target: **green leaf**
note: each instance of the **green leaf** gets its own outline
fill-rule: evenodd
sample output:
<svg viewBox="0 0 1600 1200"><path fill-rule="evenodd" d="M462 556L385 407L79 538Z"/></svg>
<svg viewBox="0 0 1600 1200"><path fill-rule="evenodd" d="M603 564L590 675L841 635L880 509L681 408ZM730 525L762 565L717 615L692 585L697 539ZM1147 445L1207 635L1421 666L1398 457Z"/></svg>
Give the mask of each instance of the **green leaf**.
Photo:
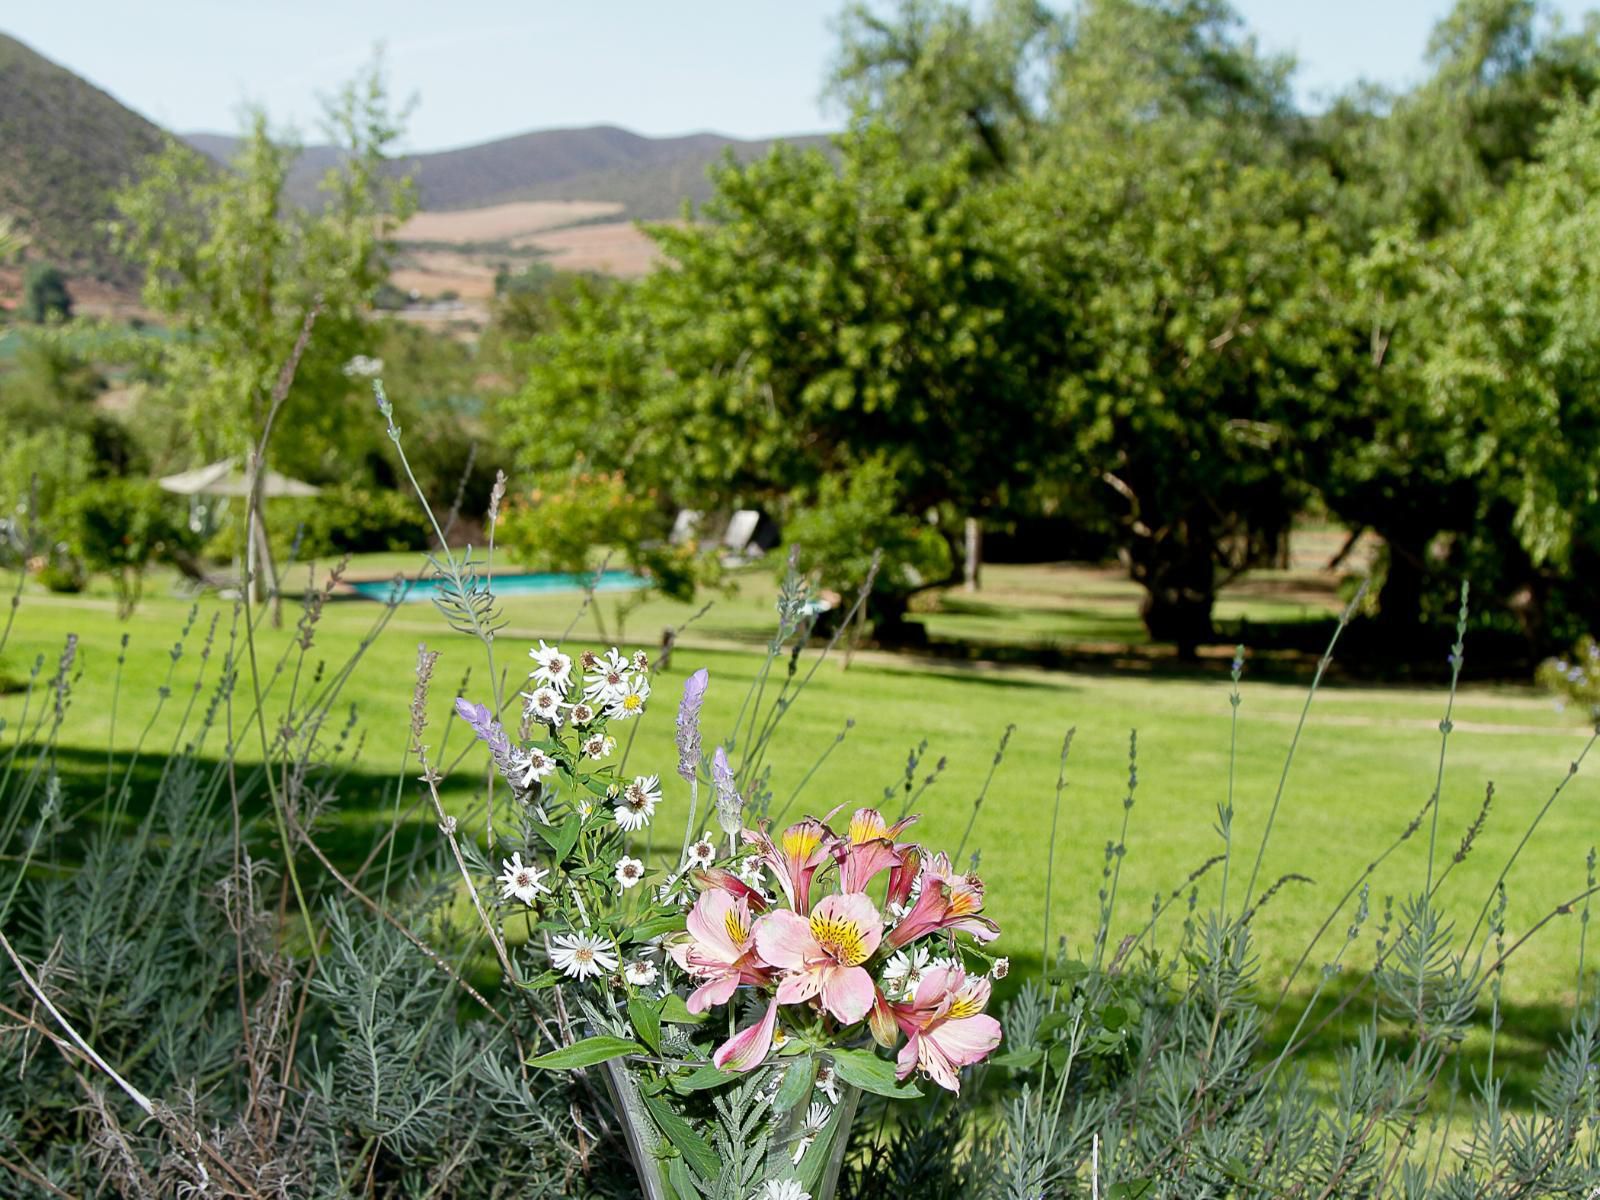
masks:
<svg viewBox="0 0 1600 1200"><path fill-rule="evenodd" d="M672 1078L673 1087L680 1092L691 1092L719 1087L732 1082L739 1078L736 1073L723 1071L710 1063L699 1068L687 1076Z"/></svg>
<svg viewBox="0 0 1600 1200"><path fill-rule="evenodd" d="M773 1112L785 1113L808 1097L815 1081L817 1065L814 1057L809 1056L794 1060L785 1071L772 1103Z"/></svg>
<svg viewBox="0 0 1600 1200"><path fill-rule="evenodd" d="M627 933L625 940L631 943L643 943L663 933L684 928L684 917L680 912L644 920L632 926Z"/></svg>
<svg viewBox="0 0 1600 1200"><path fill-rule="evenodd" d="M1138 1200L1151 1190L1154 1182L1145 1178L1120 1182L1114 1185L1105 1193L1107 1200Z"/></svg>
<svg viewBox="0 0 1600 1200"><path fill-rule="evenodd" d="M672 1110L666 1102L657 1097L642 1095L641 1099L655 1124L662 1133L684 1156L697 1175L704 1179L715 1179L719 1173L720 1161L710 1146L693 1129L684 1118Z"/></svg>
<svg viewBox="0 0 1600 1200"><path fill-rule="evenodd" d="M581 818L574 814L566 819L557 829L557 840L553 843L556 853L558 863L570 855L578 839L582 823Z"/></svg>
<svg viewBox="0 0 1600 1200"><path fill-rule="evenodd" d="M1038 1032L1041 1037L1059 1030L1076 1024L1082 1019L1078 1013L1069 1011L1060 1011L1045 1014L1040 1020L1038 1026Z"/></svg>
<svg viewBox="0 0 1600 1200"><path fill-rule="evenodd" d="M527 1065L543 1069L557 1070L579 1068L597 1064L630 1054L643 1054L646 1048L633 1041L608 1035L597 1035L528 1060Z"/></svg>
<svg viewBox="0 0 1600 1200"><path fill-rule="evenodd" d="M701 1200L703 1194L691 1175L683 1157L673 1157L667 1167L668 1181L678 1200Z"/></svg>
<svg viewBox="0 0 1600 1200"><path fill-rule="evenodd" d="M523 982L521 986L529 990L538 990L554 986L562 980L562 974L554 970L547 970L532 980Z"/></svg>
<svg viewBox="0 0 1600 1200"><path fill-rule="evenodd" d="M696 1014L688 1011L684 999L675 993L669 993L665 998L660 1011L661 1020L666 1023L685 1025L699 1025L707 1019L706 1014Z"/></svg>
<svg viewBox="0 0 1600 1200"><path fill-rule="evenodd" d="M1001 1055L996 1056L990 1060L993 1065L1013 1069L1027 1069L1036 1065L1043 1059L1043 1051L1039 1048L1013 1050Z"/></svg>
<svg viewBox="0 0 1600 1200"><path fill-rule="evenodd" d="M1128 1013L1121 1005L1111 1004L1102 1009L1099 1015L1102 1023L1106 1029L1113 1031L1121 1029L1128 1022Z"/></svg>
<svg viewBox="0 0 1600 1200"><path fill-rule="evenodd" d="M555 851L559 854L561 827L542 823L536 821L532 824L534 831Z"/></svg>
<svg viewBox="0 0 1600 1200"><path fill-rule="evenodd" d="M660 1018L656 1008L638 997L628 999L627 1006L629 1018L635 1030L646 1045L657 1054L661 1054L660 1025Z"/></svg>
<svg viewBox="0 0 1600 1200"><path fill-rule="evenodd" d="M912 1084L898 1082L895 1078L895 1065L869 1051L859 1050L839 1050L831 1052L838 1077L863 1091L898 1099L921 1097L922 1092Z"/></svg>

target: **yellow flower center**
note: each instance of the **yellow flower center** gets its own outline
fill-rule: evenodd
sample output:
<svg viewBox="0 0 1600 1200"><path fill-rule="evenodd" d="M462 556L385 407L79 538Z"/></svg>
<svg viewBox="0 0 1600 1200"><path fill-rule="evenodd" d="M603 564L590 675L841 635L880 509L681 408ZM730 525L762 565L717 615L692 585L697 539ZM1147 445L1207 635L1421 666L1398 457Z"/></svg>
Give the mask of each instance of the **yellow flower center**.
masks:
<svg viewBox="0 0 1600 1200"><path fill-rule="evenodd" d="M743 946L749 935L749 929L737 911L729 911L724 917L725 930L735 946Z"/></svg>
<svg viewBox="0 0 1600 1200"><path fill-rule="evenodd" d="M782 845L785 856L795 859L803 859L809 857L820 843L820 834L814 829L806 827L790 828L783 834Z"/></svg>
<svg viewBox="0 0 1600 1200"><path fill-rule="evenodd" d="M874 813L871 817L858 815L852 818L849 828L849 835L852 842L857 844L886 836L887 828L881 815Z"/></svg>
<svg viewBox="0 0 1600 1200"><path fill-rule="evenodd" d="M973 914L981 909L982 901L982 892L963 881L948 890L948 914L952 916L961 916Z"/></svg>
<svg viewBox="0 0 1600 1200"><path fill-rule="evenodd" d="M952 1002L946 1018L953 1020L974 1016L982 1011L983 1005L974 995L964 992L957 995Z"/></svg>
<svg viewBox="0 0 1600 1200"><path fill-rule="evenodd" d="M863 929L855 923L845 918L814 915L809 920L810 932L825 952L842 965L855 967L867 958L867 954Z"/></svg>
<svg viewBox="0 0 1600 1200"><path fill-rule="evenodd" d="M629 711L635 711L641 706L641 699L635 694L628 694L623 698L622 703L623 708Z"/></svg>

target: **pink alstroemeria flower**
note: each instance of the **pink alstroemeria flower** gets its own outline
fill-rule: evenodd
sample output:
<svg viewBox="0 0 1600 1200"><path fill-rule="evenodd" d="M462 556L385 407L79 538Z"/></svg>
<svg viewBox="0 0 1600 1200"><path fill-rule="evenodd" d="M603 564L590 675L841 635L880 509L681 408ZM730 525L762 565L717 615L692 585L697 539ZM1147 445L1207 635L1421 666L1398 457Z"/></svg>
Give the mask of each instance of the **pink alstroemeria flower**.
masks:
<svg viewBox="0 0 1600 1200"><path fill-rule="evenodd" d="M947 855L939 853L924 867L921 892L912 910L888 933L887 944L896 949L927 934L947 929L971 934L978 942L988 942L998 936L999 930L993 921L976 915L983 906L983 883L975 876L965 876L954 873Z"/></svg>
<svg viewBox="0 0 1600 1200"><path fill-rule="evenodd" d="M903 908L909 903L913 887L920 873L922 860L922 849L914 844L903 847L899 862L891 868L887 888L886 903Z"/></svg>
<svg viewBox="0 0 1600 1200"><path fill-rule="evenodd" d="M768 906L768 900L764 895L733 873L723 868L710 867L695 869L689 872L689 878L694 887L702 893L720 889L738 899L747 901L753 914L759 914Z"/></svg>
<svg viewBox="0 0 1600 1200"><path fill-rule="evenodd" d="M770 1051L774 1037L778 1007L778 1002L775 998L769 1005L763 1017L754 1024L736 1034L714 1052L712 1062L719 1070L745 1072L754 1069L764 1061Z"/></svg>
<svg viewBox="0 0 1600 1200"><path fill-rule="evenodd" d="M792 908L800 912L810 910L810 889L813 875L830 860L829 846L835 837L825 824L813 817L808 817L786 829L781 836L780 843L776 846L765 828L755 831L743 830L743 839L759 848L760 856L773 870Z"/></svg>
<svg viewBox="0 0 1600 1200"><path fill-rule="evenodd" d="M701 1013L711 1007L727 1003L740 983L761 984L770 982L771 974L757 957L752 934L752 917L748 901L736 898L727 891L713 888L700 896L686 918L687 937L672 943L668 948L670 955L684 971L702 983L688 997L686 1005L690 1012Z"/></svg>
<svg viewBox="0 0 1600 1200"><path fill-rule="evenodd" d="M876 809L862 808L854 812L846 836L832 842L832 852L840 867L841 890L845 892L864 892L873 878L883 871L899 865L910 846L897 846L893 840L900 831L919 818L915 816L905 817L890 826Z"/></svg>
<svg viewBox="0 0 1600 1200"><path fill-rule="evenodd" d="M940 968L927 973L909 1005L892 1005L896 1019L910 1039L898 1055L897 1077L903 1080L919 1069L939 1085L954 1093L960 1093L959 1069L981 1061L1000 1044L1002 1033L1000 1023L982 1011L990 998L991 984L987 978L967 979L962 970Z"/></svg>
<svg viewBox="0 0 1600 1200"><path fill-rule="evenodd" d="M846 893L822 898L808 919L788 910L776 910L759 918L754 935L760 959L783 973L775 999L782 1004L800 1003L819 996L823 1008L846 1025L861 1021L873 1006L876 990L869 973L861 966L877 949L882 938L882 919L869 897L860 893Z"/></svg>

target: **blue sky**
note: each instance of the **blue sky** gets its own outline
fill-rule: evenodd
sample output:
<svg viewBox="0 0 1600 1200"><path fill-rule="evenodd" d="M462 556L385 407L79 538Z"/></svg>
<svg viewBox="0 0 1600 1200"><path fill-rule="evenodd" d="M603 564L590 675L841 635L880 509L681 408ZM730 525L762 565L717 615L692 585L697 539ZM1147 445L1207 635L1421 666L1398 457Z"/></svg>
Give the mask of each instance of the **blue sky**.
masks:
<svg viewBox="0 0 1600 1200"><path fill-rule="evenodd" d="M842 0L451 0L192 0L74 0L6 6L0 26L169 129L231 132L243 102L262 103L278 121L293 121L305 137L316 134L317 97L351 76L382 41L396 94L416 97L406 148L429 150L481 141L530 129L608 123L655 135L710 130L746 137L836 127L839 116L821 105L819 89L834 46L833 24ZM1362 78L1400 85L1418 76L1429 28L1451 5L1445 0L1234 0L1266 48L1295 52L1302 62L1301 89L1310 98ZM1556 0L1551 7L1573 22L1597 0Z"/></svg>

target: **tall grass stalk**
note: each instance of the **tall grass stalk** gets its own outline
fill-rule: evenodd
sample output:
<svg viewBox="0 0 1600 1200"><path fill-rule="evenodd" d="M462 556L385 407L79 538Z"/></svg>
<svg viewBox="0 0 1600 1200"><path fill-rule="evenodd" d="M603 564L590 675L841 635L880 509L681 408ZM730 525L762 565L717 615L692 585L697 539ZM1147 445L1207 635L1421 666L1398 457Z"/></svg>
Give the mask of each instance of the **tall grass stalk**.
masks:
<svg viewBox="0 0 1600 1200"><path fill-rule="evenodd" d="M1276 817L1283 798L1295 754L1315 697L1328 667L1331 663L1337 642L1364 598L1369 582L1364 579L1349 603L1341 613L1327 647L1319 661L1300 714L1285 760L1245 890L1246 904L1255 892L1256 884Z"/></svg>

